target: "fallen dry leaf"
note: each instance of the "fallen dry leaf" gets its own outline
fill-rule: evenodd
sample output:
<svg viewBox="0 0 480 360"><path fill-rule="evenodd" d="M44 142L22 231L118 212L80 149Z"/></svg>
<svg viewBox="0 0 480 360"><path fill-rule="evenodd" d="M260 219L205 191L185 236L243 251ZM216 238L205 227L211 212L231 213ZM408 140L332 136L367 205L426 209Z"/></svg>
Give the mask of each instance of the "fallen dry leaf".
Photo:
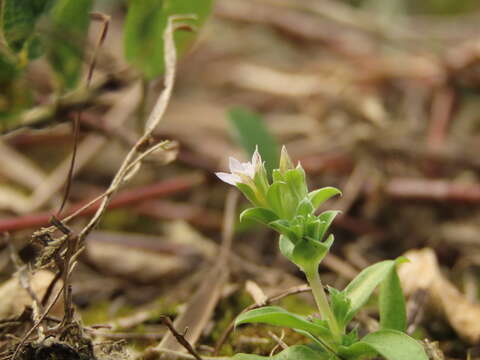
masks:
<svg viewBox="0 0 480 360"><path fill-rule="evenodd" d="M419 250L411 250L403 255L411 261L399 267L399 275L406 295L412 294L418 290L425 290L429 295L429 299L435 310L443 313L450 324L458 334L462 338L471 343L477 343L480 339L480 304L475 304L471 302L447 279L442 274L440 270L436 255L431 248L426 248Z"/></svg>
<svg viewBox="0 0 480 360"><path fill-rule="evenodd" d="M17 274L0 286L0 319L4 319L13 317L17 317L24 311L25 307L32 305L32 298L24 288L20 282L20 278ZM45 295L45 293L54 276L52 272L44 270L40 270L33 274L29 279L30 287L39 300ZM63 316L63 305L61 299L52 307L50 314L57 317ZM53 292L53 294L57 293L61 286L61 281L58 281Z"/></svg>
<svg viewBox="0 0 480 360"><path fill-rule="evenodd" d="M198 287L188 302L185 311L178 316L173 324L176 329L181 332L189 329L183 337L193 346L194 346L212 315L213 311L219 300L224 286L229 276L230 272L228 260L229 260L234 231L235 212L238 200L238 192L230 191L226 199L224 221L222 239L222 243L214 266L208 270ZM184 351L183 347L172 333L169 332L157 346L154 350L161 352L165 350Z"/></svg>
<svg viewBox="0 0 480 360"><path fill-rule="evenodd" d="M177 278L189 271L202 259L193 251L187 251L186 246L178 246L158 237L138 234L109 232L94 232L91 239L87 242L87 251L91 262L108 273L127 278L134 279L139 282L146 283L152 282L167 278ZM128 252L128 256L123 255Z"/></svg>
<svg viewBox="0 0 480 360"><path fill-rule="evenodd" d="M249 280L246 281L245 287L246 291L251 295L255 302L255 303L260 304L264 303L267 299L268 298L265 294L261 288L256 282Z"/></svg>

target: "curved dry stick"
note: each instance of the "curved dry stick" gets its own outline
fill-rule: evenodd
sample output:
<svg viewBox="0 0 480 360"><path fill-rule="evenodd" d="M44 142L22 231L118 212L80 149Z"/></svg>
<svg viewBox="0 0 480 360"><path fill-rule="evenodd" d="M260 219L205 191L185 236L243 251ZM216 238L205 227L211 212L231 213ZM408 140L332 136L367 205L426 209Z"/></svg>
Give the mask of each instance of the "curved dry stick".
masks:
<svg viewBox="0 0 480 360"><path fill-rule="evenodd" d="M184 335L180 334L175 328L171 320L168 316L161 316L161 318L162 322L166 325L173 335L182 346L197 360L203 360L193 348L191 344L185 339Z"/></svg>

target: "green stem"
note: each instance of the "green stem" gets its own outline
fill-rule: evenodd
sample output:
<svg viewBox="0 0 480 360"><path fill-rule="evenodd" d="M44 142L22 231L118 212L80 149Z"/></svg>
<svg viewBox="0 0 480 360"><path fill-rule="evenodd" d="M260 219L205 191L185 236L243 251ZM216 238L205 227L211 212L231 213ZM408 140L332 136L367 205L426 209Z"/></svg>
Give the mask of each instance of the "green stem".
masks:
<svg viewBox="0 0 480 360"><path fill-rule="evenodd" d="M312 290L313 295L321 316L321 317L327 321L333 337L336 342L341 343L342 332L338 323L330 307L323 285L319 276L317 267L315 267L308 271L304 271L308 282Z"/></svg>

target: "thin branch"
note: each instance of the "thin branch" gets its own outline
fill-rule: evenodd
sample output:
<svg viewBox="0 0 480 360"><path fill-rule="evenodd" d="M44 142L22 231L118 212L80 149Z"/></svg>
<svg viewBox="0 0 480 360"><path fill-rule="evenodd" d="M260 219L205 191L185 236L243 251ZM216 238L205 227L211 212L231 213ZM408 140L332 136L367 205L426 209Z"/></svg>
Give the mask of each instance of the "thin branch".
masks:
<svg viewBox="0 0 480 360"><path fill-rule="evenodd" d="M168 316L163 316L162 315L161 320L169 329L173 335L177 340L194 358L198 360L203 360L193 348L189 342L185 339L184 335L180 334L175 328L171 320Z"/></svg>
<svg viewBox="0 0 480 360"><path fill-rule="evenodd" d="M73 120L73 147L70 165L67 176L66 186L61 204L56 216L60 216L62 211L68 200L74 175L74 170L76 157L78 148L78 144L80 140L80 126L83 107L77 111L75 118ZM90 16L95 20L99 20L103 22L103 27L96 44L88 70L85 87L86 89L90 89L91 84L99 50L103 44L108 32L110 17L99 13L95 13Z"/></svg>

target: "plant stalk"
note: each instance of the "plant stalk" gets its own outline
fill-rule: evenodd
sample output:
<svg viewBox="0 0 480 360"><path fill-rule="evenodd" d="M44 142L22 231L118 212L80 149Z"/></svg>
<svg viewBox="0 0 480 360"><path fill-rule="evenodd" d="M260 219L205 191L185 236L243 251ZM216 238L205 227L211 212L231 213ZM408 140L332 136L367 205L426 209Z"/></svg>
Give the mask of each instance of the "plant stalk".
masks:
<svg viewBox="0 0 480 360"><path fill-rule="evenodd" d="M315 266L312 270L304 271L308 282L312 290L313 295L319 311L322 318L326 320L332 333L333 338L336 342L341 343L342 332L338 323L331 309L322 283L316 267Z"/></svg>

